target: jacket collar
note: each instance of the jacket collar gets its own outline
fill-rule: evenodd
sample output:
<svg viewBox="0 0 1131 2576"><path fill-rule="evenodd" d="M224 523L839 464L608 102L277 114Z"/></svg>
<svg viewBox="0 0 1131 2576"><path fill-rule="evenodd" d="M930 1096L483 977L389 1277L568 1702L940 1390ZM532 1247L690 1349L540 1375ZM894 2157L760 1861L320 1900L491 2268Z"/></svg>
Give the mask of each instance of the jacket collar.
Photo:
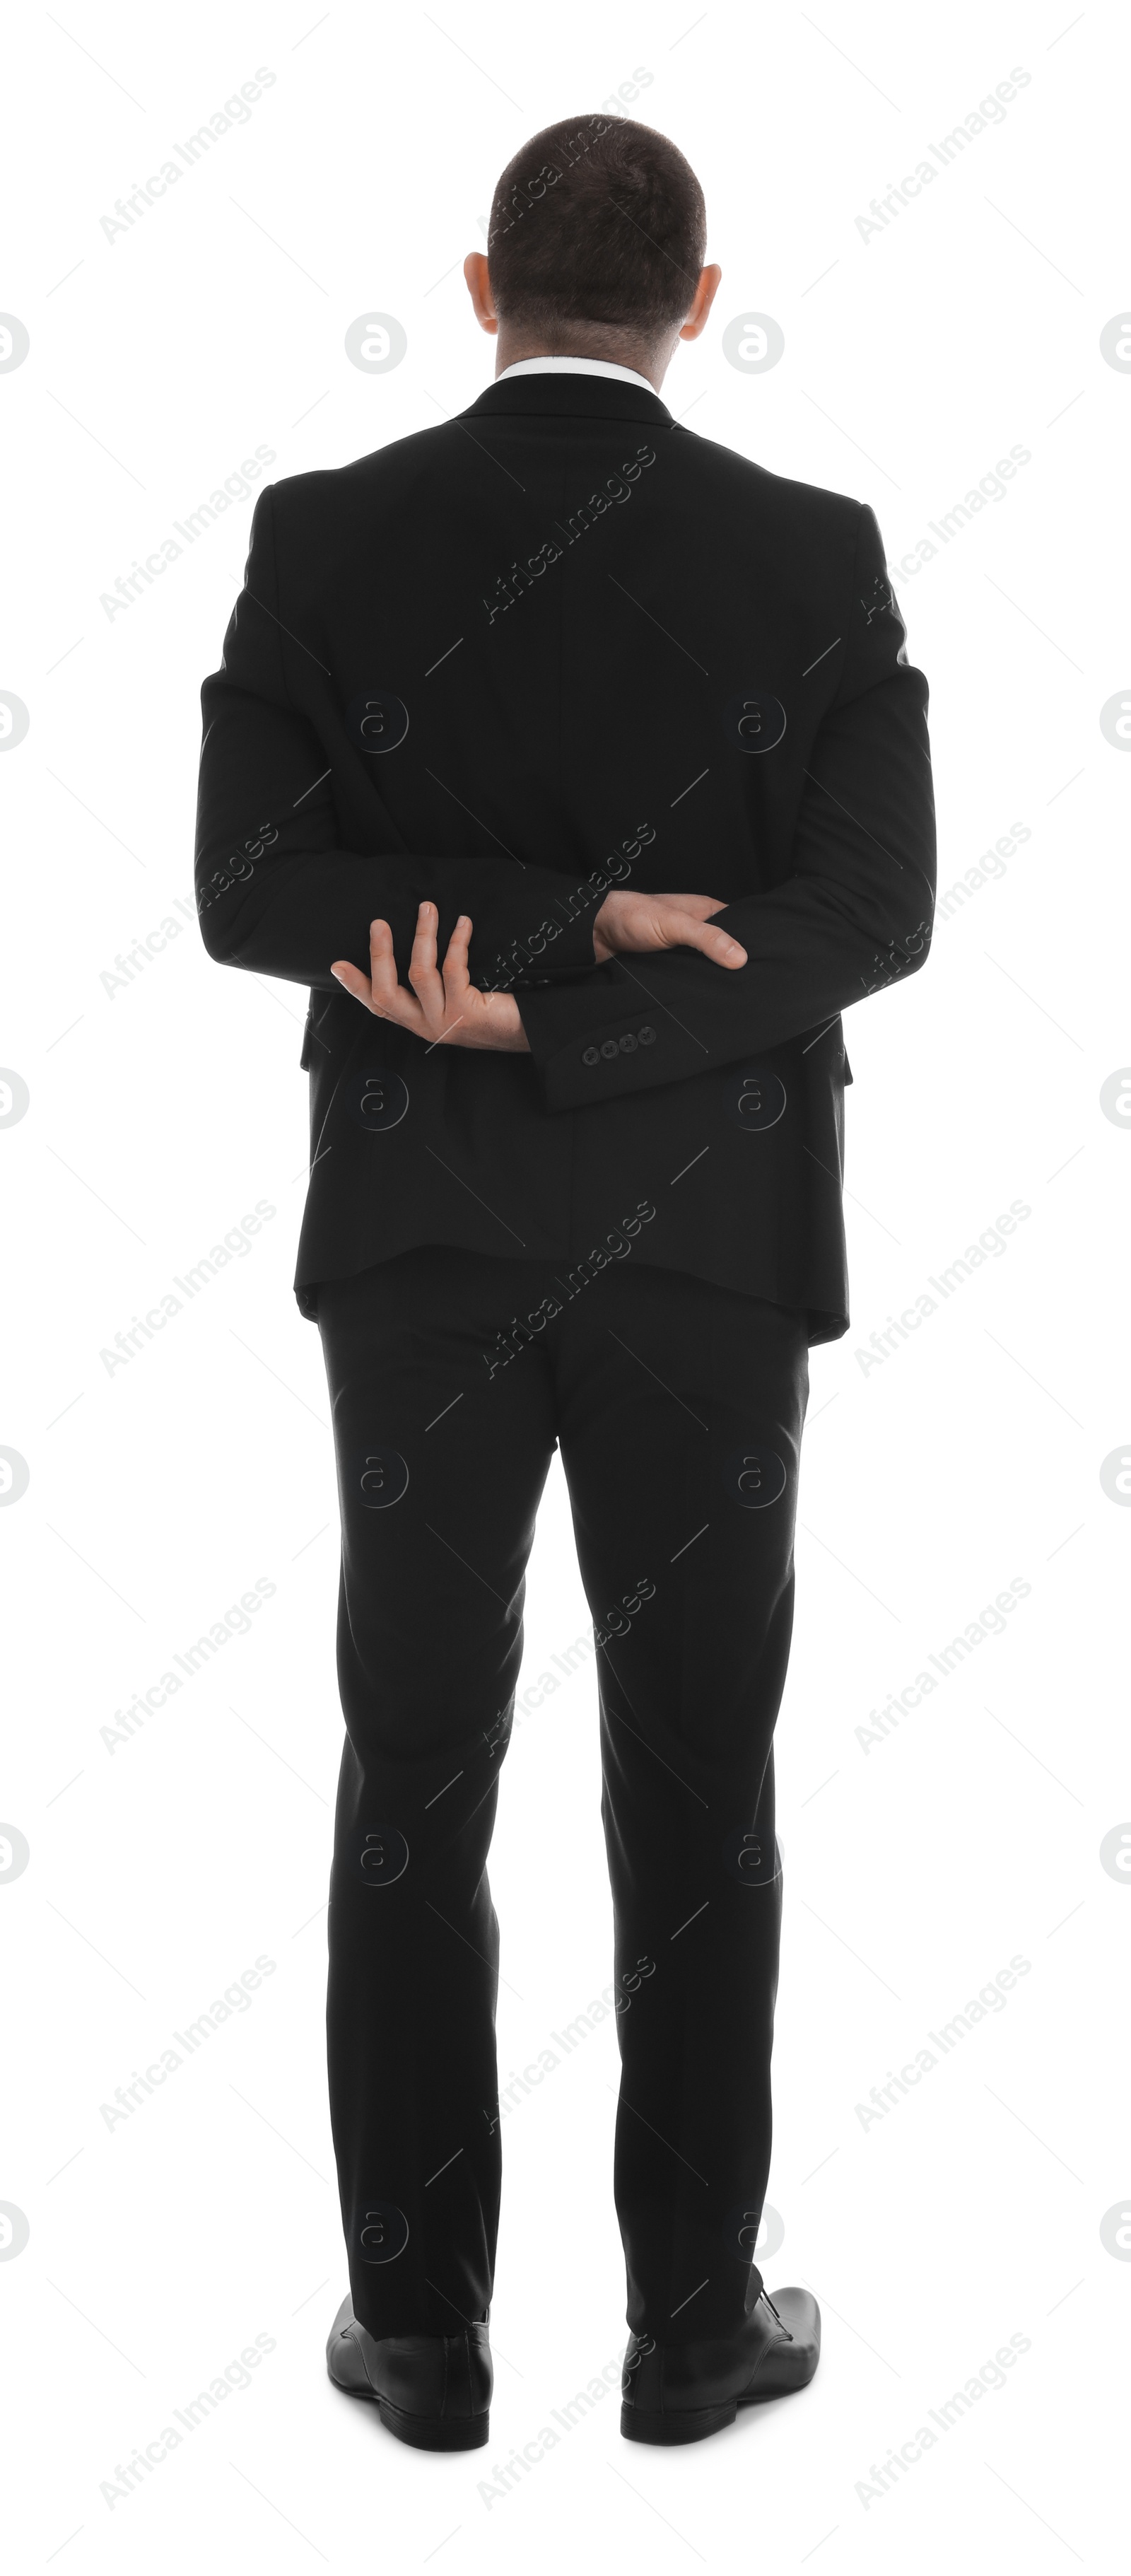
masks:
<svg viewBox="0 0 1131 2576"><path fill-rule="evenodd" d="M500 380L486 388L459 418L537 416L632 420L661 427L675 426L672 415L658 395L616 379L555 371Z"/></svg>

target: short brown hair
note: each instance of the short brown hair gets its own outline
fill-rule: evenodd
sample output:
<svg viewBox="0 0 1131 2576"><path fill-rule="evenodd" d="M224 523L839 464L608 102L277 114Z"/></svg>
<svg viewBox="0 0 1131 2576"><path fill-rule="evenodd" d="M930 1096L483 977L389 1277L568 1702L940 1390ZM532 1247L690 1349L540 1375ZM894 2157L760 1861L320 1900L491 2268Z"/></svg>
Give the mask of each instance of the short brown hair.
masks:
<svg viewBox="0 0 1131 2576"><path fill-rule="evenodd" d="M557 323L598 324L649 342L684 319L694 296L706 248L706 214L702 190L686 159L664 135L632 120L598 115L564 120L539 132L511 159L494 192L488 239L488 263L492 294L499 317L512 326L543 328Z"/></svg>

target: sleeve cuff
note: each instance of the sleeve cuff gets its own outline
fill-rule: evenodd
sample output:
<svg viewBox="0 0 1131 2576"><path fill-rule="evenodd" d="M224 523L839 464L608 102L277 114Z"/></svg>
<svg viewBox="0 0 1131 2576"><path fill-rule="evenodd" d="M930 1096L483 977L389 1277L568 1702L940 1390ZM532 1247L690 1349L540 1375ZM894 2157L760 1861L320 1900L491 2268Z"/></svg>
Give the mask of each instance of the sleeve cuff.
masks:
<svg viewBox="0 0 1131 2576"><path fill-rule="evenodd" d="M548 1110L566 1111L689 1078L707 1069L706 1051L664 1009L655 1006L625 978L608 982L609 968L597 968L582 987L524 991L516 995L520 1015Z"/></svg>

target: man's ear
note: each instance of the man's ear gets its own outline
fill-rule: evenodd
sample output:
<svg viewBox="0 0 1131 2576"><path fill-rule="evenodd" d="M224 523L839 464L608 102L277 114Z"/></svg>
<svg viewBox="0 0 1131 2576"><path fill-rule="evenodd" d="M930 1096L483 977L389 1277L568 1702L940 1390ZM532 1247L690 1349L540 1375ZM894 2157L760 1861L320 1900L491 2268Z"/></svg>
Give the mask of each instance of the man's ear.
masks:
<svg viewBox="0 0 1131 2576"><path fill-rule="evenodd" d="M463 271L477 321L483 330L493 335L499 330L490 284L488 260L485 254L473 252L464 260Z"/></svg>
<svg viewBox="0 0 1131 2576"><path fill-rule="evenodd" d="M700 336L706 324L722 275L721 267L714 264L703 268L689 313L678 334L681 339L692 340Z"/></svg>

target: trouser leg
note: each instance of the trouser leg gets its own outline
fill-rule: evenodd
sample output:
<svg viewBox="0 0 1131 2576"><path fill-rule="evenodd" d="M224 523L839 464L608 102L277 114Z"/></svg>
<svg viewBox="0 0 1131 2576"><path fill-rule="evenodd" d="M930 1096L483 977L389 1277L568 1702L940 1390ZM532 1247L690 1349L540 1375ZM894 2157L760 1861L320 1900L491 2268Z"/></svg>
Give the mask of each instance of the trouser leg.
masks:
<svg viewBox="0 0 1131 2576"><path fill-rule="evenodd" d="M582 1573L598 1636L604 1820L613 1897L622 2078L616 2135L615 2190L628 2274L628 2325L668 2343L728 2332L742 2315L770 2163L771 2057L782 1897L774 1834L773 1732L784 1684L793 1618L793 1543L800 1442L809 1385L805 1319L692 1278L628 1264L606 1273L565 1310L559 1366L559 1423Z"/></svg>
<svg viewBox="0 0 1131 2576"><path fill-rule="evenodd" d="M485 1869L521 1656L524 1573L553 1442L548 1373L539 1347L490 1382L482 1356L513 1307L525 1267L431 1247L319 1288L319 1322L332 1405L342 1533L337 1669L346 1731L338 1795L329 1917L328 2050L331 2114L354 2311L372 2333L445 2333L485 2312L491 2298L499 2204L500 2158L494 2019L500 1942Z"/></svg>

